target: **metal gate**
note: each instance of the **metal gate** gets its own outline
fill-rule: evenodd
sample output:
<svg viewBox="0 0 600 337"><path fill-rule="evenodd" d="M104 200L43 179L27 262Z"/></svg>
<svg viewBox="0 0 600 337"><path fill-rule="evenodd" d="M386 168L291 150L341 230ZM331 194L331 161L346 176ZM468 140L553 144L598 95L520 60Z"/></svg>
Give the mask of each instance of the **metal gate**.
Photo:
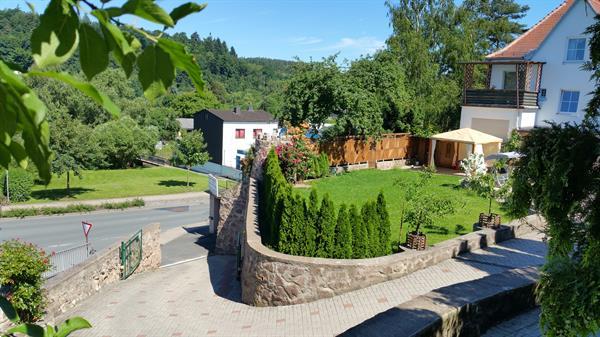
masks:
<svg viewBox="0 0 600 337"><path fill-rule="evenodd" d="M132 236L129 240L125 242L121 242L120 254L121 266L122 267L121 274L121 280L127 279L130 275L134 273L141 261L142 257L142 230L140 229L137 233Z"/></svg>

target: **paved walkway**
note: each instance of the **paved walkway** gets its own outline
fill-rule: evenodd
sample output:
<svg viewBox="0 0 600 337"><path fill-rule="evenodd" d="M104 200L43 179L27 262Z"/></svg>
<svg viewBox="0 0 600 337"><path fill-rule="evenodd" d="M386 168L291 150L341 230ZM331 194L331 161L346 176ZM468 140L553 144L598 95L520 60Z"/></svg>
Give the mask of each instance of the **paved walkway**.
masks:
<svg viewBox="0 0 600 337"><path fill-rule="evenodd" d="M453 259L397 279L331 298L305 304L279 307L254 307L240 303L240 288L235 276L235 258L223 256L214 256L136 276L113 287L105 289L85 301L76 309L64 316L81 315L89 320L94 327L90 330L79 332L73 336L147 337L184 336L333 336L387 309L438 288L452 284L473 280L509 269L542 264L546 251L540 235L532 234L523 238L514 240Z"/></svg>

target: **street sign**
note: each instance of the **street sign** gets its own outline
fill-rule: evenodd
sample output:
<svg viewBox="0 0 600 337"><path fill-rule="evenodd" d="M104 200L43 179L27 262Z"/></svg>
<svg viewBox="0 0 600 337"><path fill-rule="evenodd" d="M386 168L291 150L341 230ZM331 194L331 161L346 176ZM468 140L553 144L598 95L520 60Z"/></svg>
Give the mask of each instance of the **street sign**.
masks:
<svg viewBox="0 0 600 337"><path fill-rule="evenodd" d="M216 197L220 196L219 195L218 186L218 179L214 176L211 174L208 175L209 189L210 193Z"/></svg>
<svg viewBox="0 0 600 337"><path fill-rule="evenodd" d="M88 222L82 221L82 226L85 238L86 238L86 242L88 242L88 235L92 227L92 224Z"/></svg>

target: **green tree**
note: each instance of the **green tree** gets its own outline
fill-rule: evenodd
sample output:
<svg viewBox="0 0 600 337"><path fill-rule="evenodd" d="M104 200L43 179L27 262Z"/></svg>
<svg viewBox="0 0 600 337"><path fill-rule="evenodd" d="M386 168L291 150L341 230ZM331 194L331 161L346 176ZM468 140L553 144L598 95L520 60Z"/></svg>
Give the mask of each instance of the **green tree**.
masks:
<svg viewBox="0 0 600 337"><path fill-rule="evenodd" d="M365 210L363 214L363 220L366 226L368 243L367 248L368 253L367 257L374 257L379 256L381 248L379 228L379 221L380 219L377 213L376 203L369 201L363 206Z"/></svg>
<svg viewBox="0 0 600 337"><path fill-rule="evenodd" d="M391 225L385 199L383 193L384 192L380 192L377 199L376 206L377 213L378 217L378 232L379 236L380 250L378 255L382 256L391 254Z"/></svg>
<svg viewBox="0 0 600 337"><path fill-rule="evenodd" d="M349 216L349 212L347 206L344 204L342 204L339 210L336 224L335 235L335 252L334 257L337 258L348 259L352 258L352 242L353 238L351 221L356 221L357 219L351 219Z"/></svg>
<svg viewBox="0 0 600 337"><path fill-rule="evenodd" d="M296 224L294 221L296 220L294 203L294 199L292 195L287 195L283 197L282 204L281 216L279 232L278 251L285 254L293 254L294 248L293 249L294 241L294 227Z"/></svg>
<svg viewBox="0 0 600 337"><path fill-rule="evenodd" d="M138 69L138 78L146 97L154 98L166 92L175 79L175 68L185 72L200 93L204 85L199 67L183 45L160 35L153 35L129 25L122 24L119 20L122 15L131 15L172 29L178 20L192 13L201 11L204 7L193 3L184 4L167 13L153 1L128 1L120 7L105 9L91 1L51 0L39 18L39 24L32 30L30 43L34 64L28 72L0 59L0 94L4 103L0 115L4 122L0 128L0 138L5 139L0 148L0 167L7 168L13 157L24 168L29 158L38 169L40 177L47 183L51 177L48 123L46 117L47 108L25 81L32 77L44 77L62 82L82 92L113 115L119 115L120 109L105 93L101 93L89 82L108 67L110 53L128 76L133 72L134 64ZM86 79L83 81L65 72L59 72L52 70L68 61L78 50L80 65ZM88 11L97 20L100 30L96 30L89 22L79 16ZM17 133L23 136L23 145L12 140ZM148 43L144 45L134 36L133 32L143 36Z"/></svg>
<svg viewBox="0 0 600 337"><path fill-rule="evenodd" d="M181 138L177 139L175 149L172 160L176 165L183 165L187 168L186 185L189 186L189 173L192 166L203 165L209 160L209 156L206 150L206 145L203 138L202 132L198 130L189 131L184 133Z"/></svg>
<svg viewBox="0 0 600 337"><path fill-rule="evenodd" d="M305 199L297 193L294 197L292 206L293 208L293 226L291 229L291 238L292 243L291 246L290 253L294 255L304 255L305 247L303 247L304 242L307 231L305 230L306 226L306 210Z"/></svg>
<svg viewBox="0 0 600 337"><path fill-rule="evenodd" d="M600 251L600 166L597 161L600 156L600 127L598 123L600 95L600 16L595 22L586 32L591 34L590 43L591 60L585 67L591 72L595 89L587 108L586 119L580 124L554 124L547 128L534 129L524 140L520 150L524 155L517 163L512 175L512 194L509 199L509 205L515 216L526 216L532 206L547 221L548 247L547 261L542 270L537 296L541 306L541 329L546 336L586 336L596 334L600 325Z"/></svg>
<svg viewBox="0 0 600 337"><path fill-rule="evenodd" d="M325 194L322 200L317 219L316 227L317 231L317 243L316 256L327 258L333 256L335 249L335 235L336 217L334 204L330 199L328 194Z"/></svg>
<svg viewBox="0 0 600 337"><path fill-rule="evenodd" d="M479 36L478 43L482 53L487 54L504 47L513 40L515 36L520 34L524 31L525 27L520 21L524 18L530 6L522 5L513 0L465 0L462 6L472 12L475 16L475 24L477 24Z"/></svg>
<svg viewBox="0 0 600 337"><path fill-rule="evenodd" d="M166 97L164 105L177 112L180 117L191 117L198 112L204 109L211 109L220 108L222 104L218 100L216 96L211 91L205 90L199 93L197 92L183 92Z"/></svg>
<svg viewBox="0 0 600 337"><path fill-rule="evenodd" d="M100 149L92 136L92 132L91 128L64 114L52 120L50 124L51 137L50 140L50 147L54 154L52 161L52 172L58 176L66 174L66 193L70 196L70 178L71 172L76 176L82 178L82 169L92 167L102 161L102 155Z"/></svg>
<svg viewBox="0 0 600 337"><path fill-rule="evenodd" d="M158 140L158 135L157 130L149 128L142 128L132 119L128 115L100 125L95 128L92 135L104 154L104 162L99 166L109 168L123 168L132 167L139 158L153 153L154 147Z"/></svg>
<svg viewBox="0 0 600 337"><path fill-rule="evenodd" d="M342 75L334 57L329 57L320 62L302 62L298 61L294 66L294 72L288 83L284 92L285 102L284 109L281 116L277 116L282 120L290 122L292 126L299 126L307 121L314 128L320 128L329 117L333 114L341 114L343 110L343 94Z"/></svg>

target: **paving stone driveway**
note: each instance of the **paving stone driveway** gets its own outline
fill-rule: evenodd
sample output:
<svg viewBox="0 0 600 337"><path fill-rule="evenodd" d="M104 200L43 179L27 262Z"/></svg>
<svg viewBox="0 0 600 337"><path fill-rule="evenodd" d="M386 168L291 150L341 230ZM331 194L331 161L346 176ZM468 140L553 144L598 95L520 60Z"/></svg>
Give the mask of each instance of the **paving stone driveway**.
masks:
<svg viewBox="0 0 600 337"><path fill-rule="evenodd" d="M435 289L448 285L472 280L513 268L543 264L546 248L539 234L531 234L523 238L512 240L505 243L449 260L399 279L386 282L339 296L310 303L283 307L252 307L240 302L240 288L235 276L235 257L214 256L136 276L104 290L88 299L65 316L80 315L88 319L94 327L75 336L119 337L212 336L333 336L389 308Z"/></svg>

